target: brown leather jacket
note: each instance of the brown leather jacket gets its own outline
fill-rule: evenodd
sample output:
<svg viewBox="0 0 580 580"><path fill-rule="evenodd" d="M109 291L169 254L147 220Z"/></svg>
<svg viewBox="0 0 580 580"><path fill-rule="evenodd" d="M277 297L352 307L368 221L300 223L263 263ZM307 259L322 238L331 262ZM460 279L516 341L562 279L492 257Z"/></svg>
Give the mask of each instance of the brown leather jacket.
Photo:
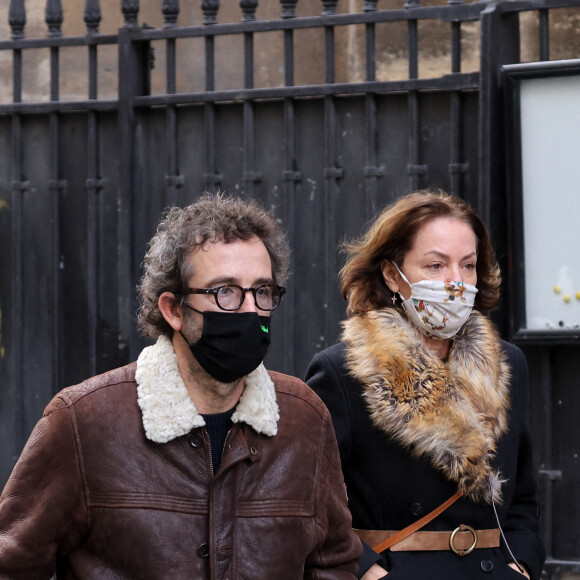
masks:
<svg viewBox="0 0 580 580"><path fill-rule="evenodd" d="M136 373L138 362L61 391L52 401L33 432L0 499L0 579L48 579L56 571L58 579L242 579L355 578L361 547L351 528L336 441L328 411L315 394L298 379L257 368L258 379L247 385L234 417L217 474L212 473L208 434L191 402L170 393L159 398ZM160 365L153 387L172 383ZM272 398L261 389L269 380Z"/></svg>

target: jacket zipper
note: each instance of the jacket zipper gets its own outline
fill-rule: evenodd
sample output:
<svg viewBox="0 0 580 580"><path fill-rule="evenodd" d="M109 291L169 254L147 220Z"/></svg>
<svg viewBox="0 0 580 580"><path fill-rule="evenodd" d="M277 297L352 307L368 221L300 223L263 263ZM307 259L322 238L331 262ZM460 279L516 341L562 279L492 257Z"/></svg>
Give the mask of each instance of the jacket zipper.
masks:
<svg viewBox="0 0 580 580"><path fill-rule="evenodd" d="M207 443L207 447L209 455L209 460L210 474L213 480L214 473L213 472L213 463L211 449L211 443L210 439L209 434L206 428L205 427L203 428L204 438Z"/></svg>
<svg viewBox="0 0 580 580"><path fill-rule="evenodd" d="M209 455L210 473L213 480L214 474L214 470L212 456L211 447L211 443L207 429L203 428L204 436L208 444ZM221 460L223 460L227 442L230 435L232 429L230 428L226 435L221 453Z"/></svg>
<svg viewBox="0 0 580 580"><path fill-rule="evenodd" d="M231 427L228 431L224 440L224 442L221 453L221 460L219 461L222 461L224 456L227 443L229 436L231 432Z"/></svg>

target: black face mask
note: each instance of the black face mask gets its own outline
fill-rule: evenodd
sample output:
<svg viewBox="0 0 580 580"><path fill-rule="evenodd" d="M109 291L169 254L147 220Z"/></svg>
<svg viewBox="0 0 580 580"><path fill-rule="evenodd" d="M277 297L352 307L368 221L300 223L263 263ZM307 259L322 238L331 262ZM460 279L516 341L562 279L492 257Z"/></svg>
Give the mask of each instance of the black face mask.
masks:
<svg viewBox="0 0 580 580"><path fill-rule="evenodd" d="M206 311L201 313L204 320L202 334L197 342L189 346L190 350L204 370L219 382L230 383L245 376L257 368L263 360L270 345L270 316L260 316L254 312L237 313L233 312Z"/></svg>

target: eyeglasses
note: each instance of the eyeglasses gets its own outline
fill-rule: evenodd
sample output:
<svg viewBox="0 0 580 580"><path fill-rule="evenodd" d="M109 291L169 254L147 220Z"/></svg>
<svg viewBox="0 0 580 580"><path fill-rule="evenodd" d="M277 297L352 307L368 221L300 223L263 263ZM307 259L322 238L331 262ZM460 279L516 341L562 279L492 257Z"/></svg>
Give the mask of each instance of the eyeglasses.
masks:
<svg viewBox="0 0 580 580"><path fill-rule="evenodd" d="M239 309L242 305L245 299L246 292L252 292L255 304L258 309L266 311L274 311L280 304L283 296L286 291L284 287L272 284L263 284L253 288L244 288L238 285L227 284L218 286L213 288L189 288L182 294L209 294L213 295L217 305L221 309L227 311L234 311Z"/></svg>

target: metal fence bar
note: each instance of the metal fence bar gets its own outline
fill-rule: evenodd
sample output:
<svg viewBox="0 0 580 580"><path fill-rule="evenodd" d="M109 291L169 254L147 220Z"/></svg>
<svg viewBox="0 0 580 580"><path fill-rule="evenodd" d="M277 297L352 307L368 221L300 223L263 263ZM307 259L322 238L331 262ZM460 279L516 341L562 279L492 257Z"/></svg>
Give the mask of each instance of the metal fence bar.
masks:
<svg viewBox="0 0 580 580"><path fill-rule="evenodd" d="M450 193L462 197L463 192L462 187L462 176L467 172L469 167L467 163L462 163L463 154L462 147L463 115L461 93L458 91L450 91L451 135L450 160L449 168L450 180ZM461 72L461 22L451 22L451 71L453 75ZM450 4L458 0L448 0Z"/></svg>
<svg viewBox="0 0 580 580"><path fill-rule="evenodd" d="M409 90L408 99L409 137L408 145L409 147L409 163L407 167L407 171L409 175L409 185L411 192L419 189L420 180L421 176L426 174L428 166L420 164L421 157L420 136L420 119L419 96L417 90ZM409 78L413 80L418 78L418 31L416 19L408 19L408 26L409 68ZM410 0L404 5L411 11L417 10L419 6L418 0Z"/></svg>
<svg viewBox="0 0 580 580"><path fill-rule="evenodd" d="M95 44L100 45L104 45L117 44L117 34L109 35L73 36L54 37L52 36L37 38L28 38L19 37L15 39L0 41L0 50L27 49L35 49L48 48L56 46L63 47L82 47Z"/></svg>
<svg viewBox="0 0 580 580"><path fill-rule="evenodd" d="M178 152L178 144L177 113L175 104L166 107L167 173L165 178L166 186L166 204L172 206L178 205L178 190L184 183L184 177L179 173ZM166 41L166 94L176 94L176 39L169 37ZM163 0L162 11L164 18L164 26L168 28L175 27L180 9L179 0Z"/></svg>
<svg viewBox="0 0 580 580"><path fill-rule="evenodd" d="M539 53L540 51L539 59L542 61L546 61L550 59L549 55L550 49L549 22L549 9L542 9L538 11L539 23Z"/></svg>
<svg viewBox="0 0 580 580"><path fill-rule="evenodd" d="M366 198L367 218L371 218L374 214L378 204L377 200L378 178L384 176L385 172L384 165L379 167L378 157L379 151L376 95L368 92L365 96L365 121L366 129L365 133L366 155L366 166L364 170L366 189ZM365 28L366 68L366 82L372 82L376 80L375 39L375 23L366 23ZM367 11L376 10L376 3L365 4Z"/></svg>
<svg viewBox="0 0 580 580"><path fill-rule="evenodd" d="M296 136L294 99L287 97L284 101L284 141L285 145L284 168L282 179L282 188L284 200L284 212L288 219L286 225L286 232L292 244L296 237L296 188L301 179L301 174L297 167L296 156ZM296 368L296 343L298 339L296 329L296 317L289 307L283 309L285 339L284 362L286 368ZM283 33L284 67L284 83L287 88L294 85L294 38L292 29L285 29ZM295 18L295 9L297 1L282 0L282 18ZM287 290L287 301L292 305L296 304L295 283L289 282ZM290 271L294 271L295 267L294 253L291 257Z"/></svg>
<svg viewBox="0 0 580 580"><path fill-rule="evenodd" d="M205 144L206 172L204 175L204 185L209 189L219 187L222 181L222 177L218 170L216 150L215 121L215 103L212 101L207 101L204 106ZM211 94L215 89L215 70L214 38L211 36L205 36L205 64L206 92Z"/></svg>
<svg viewBox="0 0 580 580"><path fill-rule="evenodd" d="M553 464L552 441L553 434L552 423L552 372L549 351L549 349L541 349L542 394L545 412L543 417L544 443L543 455L547 469L550 470ZM553 558L553 499L553 481L547 477L544 484L545 490L543 513L543 539L545 544L547 559Z"/></svg>
<svg viewBox="0 0 580 580"><path fill-rule="evenodd" d="M499 81L497 73L501 65L519 61L520 38L518 17L516 13L502 15L500 9L512 2L503 2L497 5L491 4L482 12L481 29L480 100L479 111L479 174L478 197L476 208L484 223L491 227L491 206L494 196L493 191L502 191L502 184L499 177L501 173L499 167L503 162L503 151L504 145L503 124L501 120L502 109L499 97ZM503 240L505 232L491 230L495 240Z"/></svg>
<svg viewBox="0 0 580 580"><path fill-rule="evenodd" d="M337 267L336 260L337 238L336 232L337 226L337 206L340 195L340 188L339 181L343 175L343 170L337 163L336 122L336 111L334 97L328 94L324 99L324 193L325 235L325 308L324 345L328 346L336 333L336 301ZM331 85L335 80L335 30L333 26L326 26L324 30L325 44L325 83ZM323 14L333 14L336 9L336 2L323 2Z"/></svg>
<svg viewBox="0 0 580 580"><path fill-rule="evenodd" d="M83 112L92 110L95 111L116 111L118 107L118 101L108 100L88 101L71 101L67 102L63 101L55 102L33 103L16 103L0 105L0 114L12 114L16 113L27 114L45 114L53 112Z"/></svg>
<svg viewBox="0 0 580 580"><path fill-rule="evenodd" d="M54 110L49 116L50 178L49 185L51 224L51 244L50 259L51 263L52 317L52 392L56 393L61 386L61 343L60 336L61 332L60 323L60 265L61 261L60 238L61 228L59 207L60 203L61 192L66 186L66 182L60 179L60 136L59 113ZM61 26L64 18L61 0L47 0L45 16L49 36L56 38L61 37ZM60 64L60 49L57 45L50 48L50 101L55 102L59 101Z"/></svg>
<svg viewBox="0 0 580 580"><path fill-rule="evenodd" d="M135 138L136 122L133 101L136 95L148 94L150 90L149 68L150 62L150 47L146 44L134 44L131 37L131 26L135 26L139 2L124 0L122 5L127 27L119 31L119 109L118 116L119 138L119 162L122 169L119 180L117 215L118 302L119 328L119 360L135 360L139 353L142 343L137 331L134 319L135 305L135 290L137 277L138 261L135 257L135 229L137 225L134 220L136 171L135 146Z"/></svg>
<svg viewBox="0 0 580 580"><path fill-rule="evenodd" d="M256 183L260 181L262 177L261 173L256 170L255 161L254 111L254 102L250 98L243 101L243 165L244 169L243 180L246 193L251 196L254 196L256 192ZM245 32L243 36L244 44L244 89L253 89L254 85L254 39L253 32ZM257 5L248 2L244 12L243 18L247 21L255 20L255 12ZM240 2L240 6L244 6L244 2Z"/></svg>
<svg viewBox="0 0 580 580"><path fill-rule="evenodd" d="M209 102L237 102L248 100L282 99L286 97L301 98L375 93L384 94L408 91L428 91L475 90L479 85L479 72L450 75L432 79L415 79L396 81L383 81L352 83L339 83L308 85L298 85L289 87L222 90L210 93L206 91L197 93L181 93L174 95L139 96L134 99L133 104L137 107L163 106L169 104L191 104ZM83 107L90 105L82 102Z"/></svg>
<svg viewBox="0 0 580 580"><path fill-rule="evenodd" d="M206 171L204 174L204 186L208 189L219 187L223 177L218 173L217 166L215 135L215 104L211 101L207 101L204 106L205 151L205 157ZM215 91L215 45L213 36L207 35L205 38L205 92L210 93ZM204 26L215 25L219 8L219 2L213 2L204 0L201 5L204 16L203 22Z"/></svg>
<svg viewBox="0 0 580 580"><path fill-rule="evenodd" d="M259 20L244 20L239 23L232 23L216 24L212 29L196 26L186 26L169 29L137 29L133 31L133 38L136 42L156 40L172 37L176 38L241 34L248 32L255 32L277 31L291 28L295 30L344 26L354 24L397 22L411 20L454 20L466 21L479 20L480 14L487 6L487 2L479 2L453 6L444 5L438 6L419 6L416 1L406 3L406 6L412 6L413 10L402 9L382 10L374 12L348 13L336 14L336 0L329 0L329 7L323 11L323 16L300 17L294 20L288 19L257 21ZM567 0L566 4L570 4L573 0ZM564 0L553 0L557 3Z"/></svg>
<svg viewBox="0 0 580 580"><path fill-rule="evenodd" d="M14 113L12 117L11 138L12 160L11 202L12 212L11 237L12 241L11 264L11 302L12 382L14 390L14 413L16 448L21 447L26 439L26 419L24 407L23 366L24 337L23 312L23 197L31 184L25 179L23 168L23 148L22 121L19 113ZM23 0L11 0L9 11L9 20L12 38L23 38L26 21L26 14ZM14 48L13 53L13 100L16 104L22 101L22 49Z"/></svg>
<svg viewBox="0 0 580 580"><path fill-rule="evenodd" d="M30 187L30 183L23 177L22 156L23 143L21 118L19 114L14 114L12 118L12 164L13 168L11 190L12 226L11 230L12 246L12 270L11 324L12 334L11 338L12 346L12 382L14 390L16 437L20 445L26 440L23 388L23 351L24 347L23 302L22 296L23 288L23 196Z"/></svg>
<svg viewBox="0 0 580 580"><path fill-rule="evenodd" d="M104 181L100 174L98 115L96 111L90 109L87 113L87 178L85 184L87 200L87 301L88 327L89 331L88 342L88 369L91 375L98 374L100 353L99 330L100 300L99 257L99 202L100 192L104 185ZM88 45L88 71L89 85L88 96L90 100L96 100L98 96L98 45ZM87 35L97 34L101 16L99 0L85 0L84 20L87 28Z"/></svg>

